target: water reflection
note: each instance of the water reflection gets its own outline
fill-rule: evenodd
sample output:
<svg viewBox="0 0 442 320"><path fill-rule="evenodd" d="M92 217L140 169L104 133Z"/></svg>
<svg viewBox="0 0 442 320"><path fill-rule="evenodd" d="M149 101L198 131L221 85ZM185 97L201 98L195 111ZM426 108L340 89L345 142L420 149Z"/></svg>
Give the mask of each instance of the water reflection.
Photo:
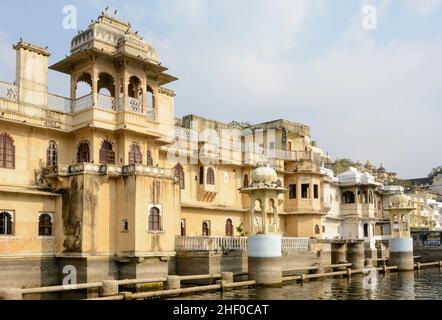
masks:
<svg viewBox="0 0 442 320"><path fill-rule="evenodd" d="M428 269L418 272L392 272L385 274L377 273L375 286L367 286L364 280L365 275L352 275L351 279L343 278L327 278L309 281L304 283L292 283L279 288L253 288L230 291L224 293L216 292L177 298L179 299L202 300L229 300L233 299L238 300L322 300L391 300L442 299L442 275L439 269Z"/></svg>

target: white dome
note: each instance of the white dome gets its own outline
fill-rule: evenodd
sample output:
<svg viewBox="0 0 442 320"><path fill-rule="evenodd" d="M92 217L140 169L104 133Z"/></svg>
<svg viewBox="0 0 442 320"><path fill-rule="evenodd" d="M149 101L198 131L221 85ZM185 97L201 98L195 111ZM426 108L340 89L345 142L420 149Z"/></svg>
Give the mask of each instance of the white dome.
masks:
<svg viewBox="0 0 442 320"><path fill-rule="evenodd" d="M375 180L373 176L368 173L363 173L353 167L350 167L347 171L342 173L337 176L341 185L346 185L365 184L375 184Z"/></svg>
<svg viewBox="0 0 442 320"><path fill-rule="evenodd" d="M270 185L276 181L277 181L277 175L276 171L267 164L258 164L258 168L254 169L251 175L252 181L252 183L257 183L257 184L261 183L268 184Z"/></svg>

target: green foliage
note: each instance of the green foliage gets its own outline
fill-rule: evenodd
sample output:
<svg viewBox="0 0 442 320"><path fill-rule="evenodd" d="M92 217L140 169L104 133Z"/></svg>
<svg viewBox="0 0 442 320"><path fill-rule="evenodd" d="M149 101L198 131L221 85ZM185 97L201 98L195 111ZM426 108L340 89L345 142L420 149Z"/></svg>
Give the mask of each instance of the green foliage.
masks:
<svg viewBox="0 0 442 320"><path fill-rule="evenodd" d="M355 167L356 165L356 163L349 159L344 158L342 159L338 159L327 166L329 169L333 170L334 174L337 175L346 171L351 167Z"/></svg>
<svg viewBox="0 0 442 320"><path fill-rule="evenodd" d="M236 227L236 231L240 234L241 237L243 237L247 236L247 232L244 231L244 226L242 222L240 225Z"/></svg>
<svg viewBox="0 0 442 320"><path fill-rule="evenodd" d="M429 175L428 176L429 178L433 178L437 176L438 174L442 174L442 166L438 166L440 167L433 168Z"/></svg>

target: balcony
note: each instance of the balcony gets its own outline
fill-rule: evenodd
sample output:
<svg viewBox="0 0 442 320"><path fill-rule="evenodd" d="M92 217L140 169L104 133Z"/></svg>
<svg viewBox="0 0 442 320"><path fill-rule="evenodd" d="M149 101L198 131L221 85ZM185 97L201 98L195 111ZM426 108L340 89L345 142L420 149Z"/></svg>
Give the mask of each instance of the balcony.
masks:
<svg viewBox="0 0 442 320"><path fill-rule="evenodd" d="M97 97L97 102L98 108L99 108L116 111L116 101L113 97L101 94L98 94Z"/></svg>
<svg viewBox="0 0 442 320"><path fill-rule="evenodd" d="M143 101L139 99L128 97L128 111L132 112L137 114L144 115L143 106ZM146 114L148 120L153 121L155 120L155 110L151 107L147 107ZM124 106L124 99L123 96L120 100L120 106Z"/></svg>
<svg viewBox="0 0 442 320"><path fill-rule="evenodd" d="M16 122L31 124L37 126L70 131L86 126L100 127L109 130L117 130L123 128L130 130L148 133L155 137L162 137L158 132L158 125L155 121L156 115L155 111L151 106L143 110L143 101L132 98L128 98L128 106L124 109L124 99L118 100L110 96L101 94L97 94L97 98L96 105L94 105L94 95L91 93L73 100L60 96L52 94L47 94L27 89L22 92L18 86L0 81L0 113L3 113L3 118ZM19 97L23 93L23 99ZM168 135L165 131L162 135Z"/></svg>
<svg viewBox="0 0 442 320"><path fill-rule="evenodd" d="M341 214L344 216L355 216L362 217L362 204L351 203L349 204L342 204L341 207Z"/></svg>
<svg viewBox="0 0 442 320"><path fill-rule="evenodd" d="M88 95L83 96L73 101L73 113L78 113L85 110L94 108L93 107L93 96L92 94L88 94Z"/></svg>
<svg viewBox="0 0 442 320"><path fill-rule="evenodd" d="M364 203L366 204L362 204L362 214L364 218L375 218L375 208L374 204L370 204Z"/></svg>
<svg viewBox="0 0 442 320"><path fill-rule="evenodd" d="M47 177L55 177L66 176L81 173L87 173L103 175L116 176L144 175L162 178L170 178L174 176L172 169L160 168L151 166L139 165L128 165L124 166L108 164L77 163L79 164L67 165L61 164L54 166L50 166L43 169L43 175Z"/></svg>
<svg viewBox="0 0 442 320"><path fill-rule="evenodd" d="M297 161L298 157L297 156L297 152L295 151L277 150L275 150L275 158L278 159L288 161Z"/></svg>
<svg viewBox="0 0 442 320"><path fill-rule="evenodd" d="M0 99L13 102L18 102L18 87L14 85L8 83L2 82L0 82Z"/></svg>

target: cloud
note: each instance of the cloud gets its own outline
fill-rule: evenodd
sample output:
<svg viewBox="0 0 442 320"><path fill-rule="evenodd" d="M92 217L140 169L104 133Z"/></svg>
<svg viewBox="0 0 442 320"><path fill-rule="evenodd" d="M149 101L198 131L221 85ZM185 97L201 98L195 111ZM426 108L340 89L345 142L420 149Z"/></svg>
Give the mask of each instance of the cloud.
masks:
<svg viewBox="0 0 442 320"><path fill-rule="evenodd" d="M168 31L162 36L149 35L159 50L163 60L181 80L175 85L178 90L176 109L178 114L196 113L222 120L264 121L282 117L311 125L314 136L332 156L344 156L361 160L370 159L408 176L423 175L442 160L442 151L434 150L431 156L422 157L416 166L416 154L425 155L432 146L431 137L442 135L438 120L442 115L436 101L442 101L440 91L442 68L442 45L440 41L410 43L391 40L382 45L377 44L373 35L362 28L362 11L350 17L347 28L330 47L317 57L300 62L293 58L293 52L304 49L296 42L304 29L306 20L319 13L324 14L325 5L312 11L308 1L278 1L275 5L267 1L240 2L226 1L195 1L185 5L180 2L170 10L168 2L157 3L149 18L157 25L164 27ZM389 1L381 1L379 12L384 16L388 14Z"/></svg>
<svg viewBox="0 0 442 320"><path fill-rule="evenodd" d="M407 28L403 29L412 9L421 14L435 13L441 1L432 1L430 6L424 1L402 1L399 5L408 6L401 19L392 20L395 2L388 0L376 0L381 28L373 32L362 29L362 5L373 1L362 1L344 5L324 0L242 0L159 0L148 3L132 0L121 2L112 0L107 2L111 8L118 8L118 17L124 17L159 51L160 59L180 80L170 85L177 93L175 108L177 116L194 113L224 121L234 120L256 122L282 118L311 125L314 140L334 157L346 157L362 160L370 159L406 176L423 176L433 167L442 163L442 149L436 148L438 135L442 137L441 110L442 39L435 34L422 40L407 36ZM88 0L89 6L78 8L84 12L92 5L102 11L106 2ZM13 61L3 63L10 67L15 65ZM383 21L394 21L395 27Z"/></svg>
<svg viewBox="0 0 442 320"><path fill-rule="evenodd" d="M402 0L402 3L406 9L415 14L419 14L428 15L432 14L439 10L442 5L442 0Z"/></svg>

